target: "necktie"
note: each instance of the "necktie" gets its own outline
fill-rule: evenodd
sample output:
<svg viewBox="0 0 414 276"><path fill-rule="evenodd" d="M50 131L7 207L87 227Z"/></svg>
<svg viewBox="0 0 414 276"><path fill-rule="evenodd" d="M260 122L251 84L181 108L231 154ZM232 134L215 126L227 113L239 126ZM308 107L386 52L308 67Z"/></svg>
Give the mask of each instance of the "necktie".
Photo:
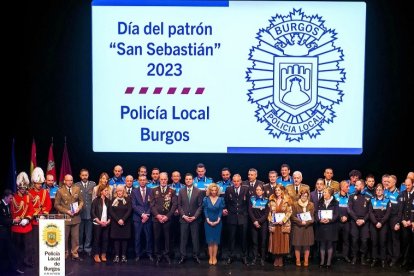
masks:
<svg viewBox="0 0 414 276"><path fill-rule="evenodd" d="M298 193L298 186L295 187L296 193L297 195Z"/></svg>
<svg viewBox="0 0 414 276"><path fill-rule="evenodd" d="M143 200L145 200L145 188L141 188L141 192Z"/></svg>
<svg viewBox="0 0 414 276"><path fill-rule="evenodd" d="M84 187L86 190L87 186L87 183L84 183Z"/></svg>
<svg viewBox="0 0 414 276"><path fill-rule="evenodd" d="M127 190L127 194L130 195L131 193L131 188L128 188Z"/></svg>
<svg viewBox="0 0 414 276"><path fill-rule="evenodd" d="M319 191L318 195L318 199L322 198L321 197L321 193Z"/></svg>
<svg viewBox="0 0 414 276"><path fill-rule="evenodd" d="M70 186L68 189L70 194L72 195Z"/></svg>
<svg viewBox="0 0 414 276"><path fill-rule="evenodd" d="M236 188L236 193L238 197L239 194L239 188Z"/></svg>
<svg viewBox="0 0 414 276"><path fill-rule="evenodd" d="M191 199L191 189L190 187L187 191L187 195L189 200Z"/></svg>
<svg viewBox="0 0 414 276"><path fill-rule="evenodd" d="M164 187L160 190L162 190L162 194L166 193L165 192L165 187Z"/></svg>

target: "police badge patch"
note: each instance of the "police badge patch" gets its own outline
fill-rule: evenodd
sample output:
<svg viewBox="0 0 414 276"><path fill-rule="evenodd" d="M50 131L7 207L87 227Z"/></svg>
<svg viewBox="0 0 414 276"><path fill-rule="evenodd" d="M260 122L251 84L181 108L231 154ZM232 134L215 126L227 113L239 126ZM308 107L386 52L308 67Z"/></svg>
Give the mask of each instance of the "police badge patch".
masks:
<svg viewBox="0 0 414 276"><path fill-rule="evenodd" d="M269 20L271 24L257 33L258 44L250 50L249 59L252 65L248 68L246 78L252 87L247 94L250 102L257 105L256 115L258 122L267 124L266 130L275 138L280 138L283 134L289 142L303 140L305 134L312 138L316 138L324 129L322 125L332 123L335 117L334 107L342 102L344 94L339 85L345 81L345 70L340 66L344 56L342 49L334 44L337 33L332 29L325 27L325 21L318 15L307 16L301 9L294 10L286 16L277 14Z"/></svg>

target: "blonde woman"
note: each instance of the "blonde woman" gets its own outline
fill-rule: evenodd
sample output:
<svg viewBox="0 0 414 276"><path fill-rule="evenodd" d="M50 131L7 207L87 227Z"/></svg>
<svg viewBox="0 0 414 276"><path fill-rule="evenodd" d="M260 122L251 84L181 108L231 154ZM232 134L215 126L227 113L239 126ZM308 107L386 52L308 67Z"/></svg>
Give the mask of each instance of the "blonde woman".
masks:
<svg viewBox="0 0 414 276"><path fill-rule="evenodd" d="M274 266L279 267L283 266L283 255L288 254L290 247L289 243L290 223L290 218L292 213L292 209L290 204L290 200L288 196L285 196L285 190L281 184L277 184L274 193L269 198L269 208L270 210L268 218L269 222L269 252L275 255Z"/></svg>
<svg viewBox="0 0 414 276"><path fill-rule="evenodd" d="M219 197L219 186L215 183L211 183L208 187L206 191L206 196L203 201L203 207L206 220L204 224L205 228L206 241L208 245L209 257L209 265L217 265L217 257L218 245L220 244L222 224L221 218L224 207L225 206L223 197Z"/></svg>
<svg viewBox="0 0 414 276"><path fill-rule="evenodd" d="M293 225L293 229L292 244L295 248L296 266L301 266L301 251L303 248L304 254L304 266L307 267L309 266L309 262L310 246L314 244L314 233L313 229L314 217L314 204L310 200L309 195L309 189L306 187L302 187L299 191L299 198L294 204L292 208L292 215L291 220Z"/></svg>
<svg viewBox="0 0 414 276"><path fill-rule="evenodd" d="M99 180L98 185L97 185L93 188L92 195L92 200L93 200L99 196L98 190L100 185L107 187L108 189L108 193L107 198L111 200L112 200L112 192L113 194L112 188L109 184L109 176L106 172L102 172L99 177Z"/></svg>
<svg viewBox="0 0 414 276"><path fill-rule="evenodd" d="M131 237L131 220L132 206L130 197L127 194L124 185L120 184L116 186L115 191L114 198L110 207L110 211L111 217L113 221L111 225L110 234L110 238L113 240L115 257L114 256L113 262L116 263L120 262L119 256L122 255L121 262L126 263L127 261L127 242Z"/></svg>

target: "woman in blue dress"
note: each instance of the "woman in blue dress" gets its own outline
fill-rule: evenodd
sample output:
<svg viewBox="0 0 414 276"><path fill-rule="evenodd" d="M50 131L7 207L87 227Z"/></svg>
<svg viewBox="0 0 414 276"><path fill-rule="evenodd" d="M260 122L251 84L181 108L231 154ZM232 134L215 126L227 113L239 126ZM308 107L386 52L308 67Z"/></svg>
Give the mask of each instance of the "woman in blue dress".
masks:
<svg viewBox="0 0 414 276"><path fill-rule="evenodd" d="M205 228L206 241L208 245L209 257L209 265L217 265L217 257L218 245L220 244L222 224L221 218L224 205L224 198L219 197L219 186L215 183L211 183L208 187L206 191L206 196L203 201L203 207L206 220L204 224Z"/></svg>

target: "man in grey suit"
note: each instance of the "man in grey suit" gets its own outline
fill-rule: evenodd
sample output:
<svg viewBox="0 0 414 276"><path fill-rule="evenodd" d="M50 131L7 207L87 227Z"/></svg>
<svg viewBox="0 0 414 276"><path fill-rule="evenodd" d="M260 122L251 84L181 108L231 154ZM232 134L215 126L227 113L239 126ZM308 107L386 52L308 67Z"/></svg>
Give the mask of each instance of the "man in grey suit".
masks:
<svg viewBox="0 0 414 276"><path fill-rule="evenodd" d="M200 216L202 212L202 192L197 188L193 186L193 176L190 172L185 175L185 183L186 187L182 188L179 192L178 199L178 207L180 218L180 231L181 235L180 246L180 251L181 257L178 264L181 264L185 262L188 237L191 231L191 235L193 250L193 258L195 262L199 264L200 262L198 255L199 255L199 229L201 220Z"/></svg>
<svg viewBox="0 0 414 276"><path fill-rule="evenodd" d="M80 188L81 194L84 200L84 205L80 213L81 220L80 224L79 235L79 248L78 252L80 253L84 252L89 256L91 256L92 244L92 224L91 215L92 193L93 189L96 184L94 181L89 181L89 171L86 169L80 169L80 181L74 184Z"/></svg>

